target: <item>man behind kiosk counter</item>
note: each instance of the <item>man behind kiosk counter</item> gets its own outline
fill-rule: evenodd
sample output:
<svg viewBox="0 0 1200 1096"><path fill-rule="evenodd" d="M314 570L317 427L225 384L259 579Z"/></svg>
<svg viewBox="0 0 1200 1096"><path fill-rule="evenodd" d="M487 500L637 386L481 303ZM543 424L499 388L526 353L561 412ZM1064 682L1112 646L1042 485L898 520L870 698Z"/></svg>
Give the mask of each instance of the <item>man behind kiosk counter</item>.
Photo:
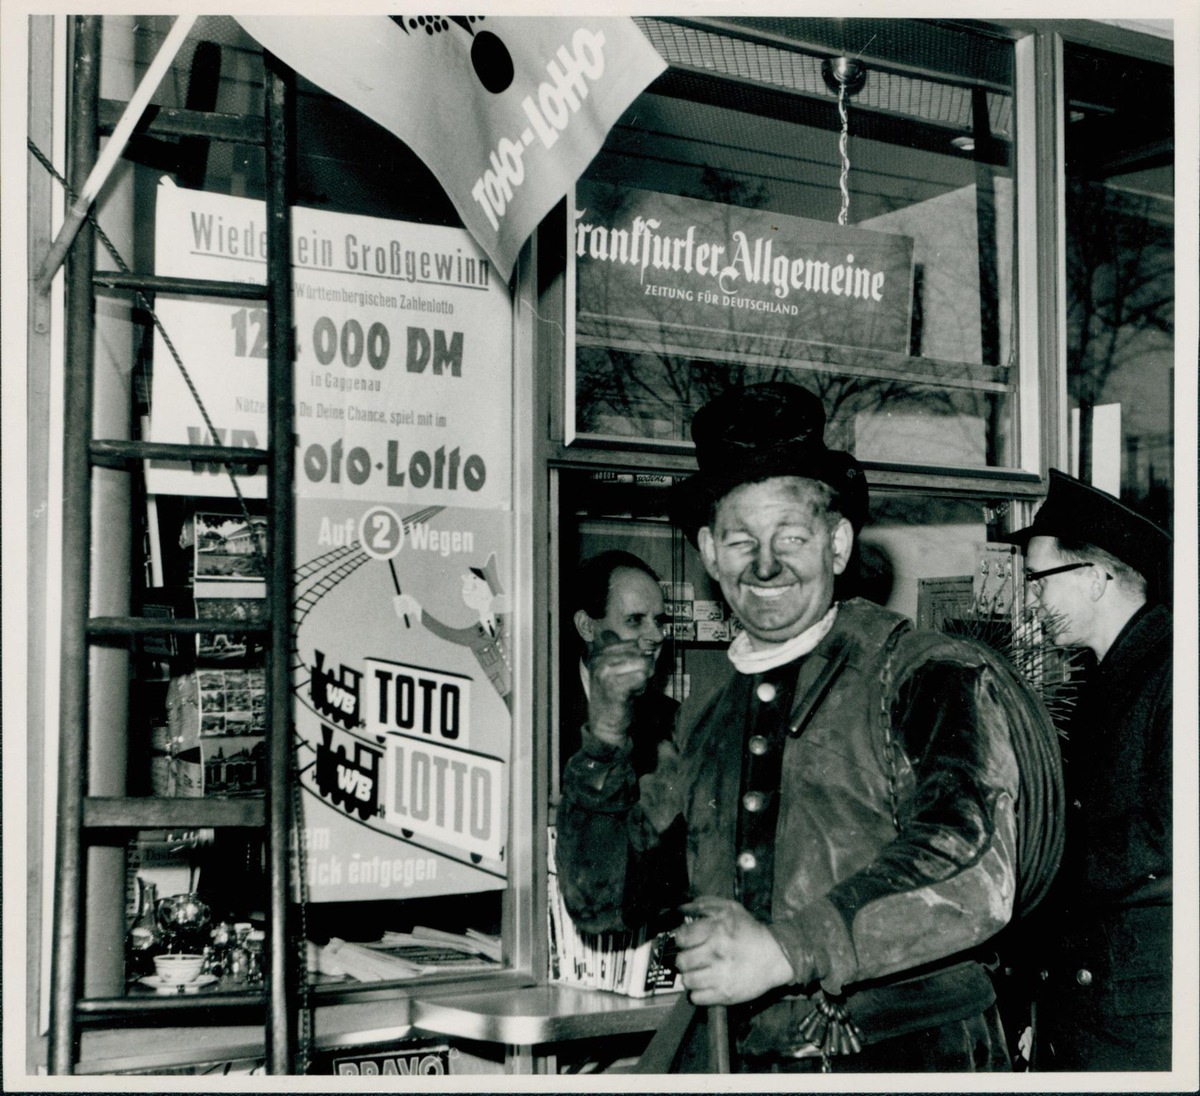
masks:
<svg viewBox="0 0 1200 1096"><path fill-rule="evenodd" d="M1068 809L1064 861L1050 901L1039 913L1037 939L1045 955L1037 976L1037 1068L1059 1070L1163 1070L1171 1068L1172 825L1172 614L1158 599L1164 592L1172 545L1167 534L1109 494L1053 469L1047 498L1031 525L1010 537L1025 550L1028 604L1046 619L1051 638L1057 645L1089 648L1098 660L1082 688L1064 751Z"/></svg>
<svg viewBox="0 0 1200 1096"><path fill-rule="evenodd" d="M1002 661L980 644L912 629L906 618L861 600L834 603L834 580L845 568L868 506L865 478L853 456L824 446L824 410L817 396L795 385L771 383L729 393L698 411L693 426L699 471L678 487L672 515L695 544L746 631L729 647L730 679L700 711L681 711L674 754L663 751L657 770L638 781L629 762L630 695L640 689L651 667L631 644L611 646L593 660L589 715L581 749L567 765L558 820L559 882L575 921L586 931L619 927L627 890L654 890L642 860L678 816L686 822L691 901L682 907L690 920L676 931L679 969L694 1004L727 1006L741 1071L971 1071L1010 1068L989 978L973 951L1009 921L1017 888L1017 797L1025 782L1013 743L1024 734L1054 737L1045 710ZM705 1068L695 1056L680 1068Z"/></svg>
<svg viewBox="0 0 1200 1096"><path fill-rule="evenodd" d="M566 682L563 691L564 714L560 741L563 763L579 747L581 725L586 721L590 683L589 664L593 653L614 642L633 641L654 666L663 647L667 616L658 576L650 566L637 556L622 550L606 550L584 561L576 574L573 586L573 623L582 646L577 679ZM637 775L654 769L659 742L670 742L678 704L648 682L648 687L632 699L632 764Z"/></svg>

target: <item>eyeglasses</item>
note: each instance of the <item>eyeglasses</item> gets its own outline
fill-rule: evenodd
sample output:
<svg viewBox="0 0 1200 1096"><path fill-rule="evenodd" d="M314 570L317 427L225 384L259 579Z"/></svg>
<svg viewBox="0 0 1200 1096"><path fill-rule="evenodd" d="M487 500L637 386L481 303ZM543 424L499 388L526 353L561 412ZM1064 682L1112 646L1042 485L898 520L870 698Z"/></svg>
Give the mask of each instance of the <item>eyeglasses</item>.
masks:
<svg viewBox="0 0 1200 1096"><path fill-rule="evenodd" d="M1026 583L1040 585L1045 578L1057 574L1064 573L1088 567L1094 566L1093 562L1075 562L1037 571L1025 570L1024 575ZM1112 575L1105 573L1105 580L1111 579Z"/></svg>
<svg viewBox="0 0 1200 1096"><path fill-rule="evenodd" d="M1075 562L1038 571L1025 570L1024 577L1027 583L1039 582L1045 578L1055 574L1063 573L1091 566L1090 562Z"/></svg>

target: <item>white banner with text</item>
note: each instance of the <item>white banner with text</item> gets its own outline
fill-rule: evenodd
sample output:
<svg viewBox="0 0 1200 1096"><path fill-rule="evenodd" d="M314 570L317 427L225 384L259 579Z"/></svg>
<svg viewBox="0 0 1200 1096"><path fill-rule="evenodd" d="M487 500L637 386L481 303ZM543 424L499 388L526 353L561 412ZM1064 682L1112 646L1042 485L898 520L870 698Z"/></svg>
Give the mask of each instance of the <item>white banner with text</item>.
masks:
<svg viewBox="0 0 1200 1096"><path fill-rule="evenodd" d="M511 295L467 233L461 230L299 208L293 211L297 495L507 509L511 482ZM178 352L214 428L211 432L158 330L155 335L150 441L266 447L267 314L261 303L158 295L155 311ZM179 188L166 179L158 187L155 270L159 275L250 282L265 281L265 208L261 202ZM233 493L227 476L218 465L154 461L147 468L148 489L154 493L226 497ZM265 473L241 481L247 497L265 495Z"/></svg>

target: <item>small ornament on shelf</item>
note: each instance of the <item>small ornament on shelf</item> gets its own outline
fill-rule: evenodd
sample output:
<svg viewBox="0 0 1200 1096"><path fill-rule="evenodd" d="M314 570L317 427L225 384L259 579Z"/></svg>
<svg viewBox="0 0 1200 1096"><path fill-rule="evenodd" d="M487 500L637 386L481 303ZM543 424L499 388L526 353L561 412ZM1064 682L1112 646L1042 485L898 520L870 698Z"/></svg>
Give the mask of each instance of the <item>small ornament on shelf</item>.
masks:
<svg viewBox="0 0 1200 1096"><path fill-rule="evenodd" d="M126 936L126 977L129 982L154 973L153 958L163 951L163 935L157 919L158 896L156 884L139 878L139 898L138 913Z"/></svg>

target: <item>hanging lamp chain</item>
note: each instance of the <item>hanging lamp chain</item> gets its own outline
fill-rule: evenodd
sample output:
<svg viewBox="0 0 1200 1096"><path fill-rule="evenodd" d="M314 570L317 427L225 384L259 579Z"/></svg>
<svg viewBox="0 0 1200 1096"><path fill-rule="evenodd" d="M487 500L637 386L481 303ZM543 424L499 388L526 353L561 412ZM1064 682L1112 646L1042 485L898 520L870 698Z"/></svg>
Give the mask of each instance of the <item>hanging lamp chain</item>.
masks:
<svg viewBox="0 0 1200 1096"><path fill-rule="evenodd" d="M841 164L839 182L841 202L837 223L844 227L848 222L850 198L849 187L850 160L848 152L849 126L848 94L846 86L843 82L838 88L838 108L841 125L838 146Z"/></svg>
<svg viewBox="0 0 1200 1096"><path fill-rule="evenodd" d="M848 149L849 135L849 98L864 87L866 76L866 67L859 59L842 56L826 59L822 65L822 74L827 87L836 93L840 126L838 145L840 162L839 185L841 200L838 222L839 226L845 226L849 220L850 195L849 190L849 175L851 166Z"/></svg>

